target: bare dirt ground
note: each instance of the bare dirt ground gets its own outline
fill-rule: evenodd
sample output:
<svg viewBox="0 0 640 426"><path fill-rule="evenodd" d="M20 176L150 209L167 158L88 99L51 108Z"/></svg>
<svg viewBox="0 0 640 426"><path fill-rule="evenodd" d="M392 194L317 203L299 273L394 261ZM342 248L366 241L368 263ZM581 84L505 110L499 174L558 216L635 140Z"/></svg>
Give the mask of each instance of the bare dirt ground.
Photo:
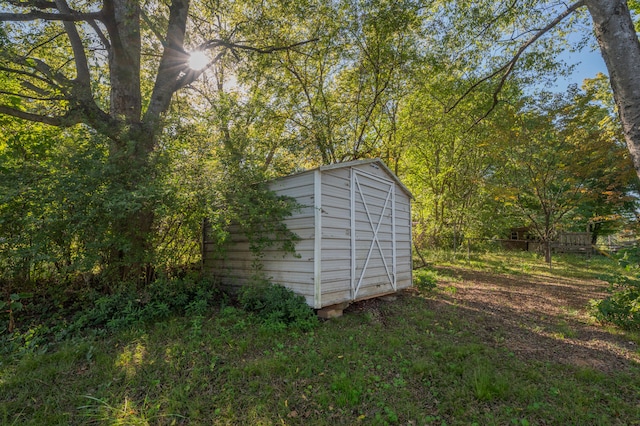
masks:
<svg viewBox="0 0 640 426"><path fill-rule="evenodd" d="M603 372L618 371L640 366L640 352L637 343L595 322L588 312L589 300L606 297L606 283L602 281L555 277L540 275L504 275L454 268L439 268L438 272L454 278L438 286L445 289L429 301L430 308L437 312L441 310L451 310L451 305L456 305L456 313L469 323L475 325L474 330L484 341L497 346L507 347L516 356L525 361L559 362L564 364L590 368Z"/></svg>

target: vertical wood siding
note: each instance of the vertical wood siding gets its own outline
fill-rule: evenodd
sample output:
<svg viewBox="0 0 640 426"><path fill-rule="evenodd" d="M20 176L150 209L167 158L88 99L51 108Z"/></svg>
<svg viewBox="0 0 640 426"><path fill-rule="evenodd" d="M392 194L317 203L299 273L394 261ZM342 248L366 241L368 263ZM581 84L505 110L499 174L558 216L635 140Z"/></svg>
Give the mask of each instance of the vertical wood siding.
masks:
<svg viewBox="0 0 640 426"><path fill-rule="evenodd" d="M266 251L262 260L262 272L275 283L281 284L304 296L309 305L316 308L374 296L409 287L412 283L410 195L380 162L365 161L325 167L279 179L270 184L270 188L279 194L294 197L304 207L284 222L302 239L295 245L298 256L284 255L275 247ZM238 286L244 284L251 275L252 256L246 239L231 228L232 240L224 259L213 259L211 247L204 246L204 267L218 276L227 284ZM357 172L359 188L352 188L352 169ZM354 281L354 269L356 274L360 273L357 292L352 288ZM351 199L359 190L365 194L366 206L362 198ZM372 244L375 228L377 240Z"/></svg>
<svg viewBox="0 0 640 426"><path fill-rule="evenodd" d="M296 245L296 253L299 257L283 253L277 245L266 250L261 262L263 275L273 282L284 285L298 294L303 295L310 306L314 306L314 273L313 269L314 259L315 220L314 199L314 178L313 173L304 173L279 179L271 183L269 187L279 195L288 196L296 199L298 203L302 205L301 209L285 220L287 227L299 236L300 240ZM213 258L207 255L207 247L205 242L205 255L204 268L219 278L228 286L238 288L246 283L254 272L252 268L253 256L250 250L247 238L239 232L233 225L230 229L230 242L226 248L225 258Z"/></svg>

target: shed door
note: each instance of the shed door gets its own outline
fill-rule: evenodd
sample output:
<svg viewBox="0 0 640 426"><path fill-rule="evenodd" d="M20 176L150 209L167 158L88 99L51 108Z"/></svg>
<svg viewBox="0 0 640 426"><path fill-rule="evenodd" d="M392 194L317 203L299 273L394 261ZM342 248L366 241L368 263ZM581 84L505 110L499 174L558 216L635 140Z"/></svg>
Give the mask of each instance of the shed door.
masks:
<svg viewBox="0 0 640 426"><path fill-rule="evenodd" d="M396 290L396 255L395 232L395 185L393 181L355 169L351 169L351 247L352 251L351 260L352 265L351 276L351 294L353 299L364 297Z"/></svg>

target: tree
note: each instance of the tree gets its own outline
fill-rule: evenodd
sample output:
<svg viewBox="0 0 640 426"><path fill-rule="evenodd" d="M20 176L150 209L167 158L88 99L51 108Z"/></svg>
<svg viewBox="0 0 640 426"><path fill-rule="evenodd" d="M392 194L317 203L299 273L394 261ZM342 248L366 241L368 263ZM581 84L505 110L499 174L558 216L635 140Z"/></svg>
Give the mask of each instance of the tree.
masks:
<svg viewBox="0 0 640 426"><path fill-rule="evenodd" d="M51 275L53 271L64 279L74 273L87 273L98 265L112 241L112 237L106 228L108 216L104 214L113 198L105 185L107 144L87 132L73 132L33 122L25 123L12 117L2 116L0 120L1 131L0 136L0 282L5 281L9 287Z"/></svg>
<svg viewBox="0 0 640 426"><path fill-rule="evenodd" d="M412 1L386 2L363 0L343 0L334 2L323 2L320 6L308 9L305 19L308 37L319 39L302 54L291 52L280 55L260 58L259 63L241 72L241 80L256 82L262 92L270 94L279 116L285 119L291 146L296 145L307 163L330 163L385 155L395 163L392 153L398 102L409 89L405 82L417 50L415 33L419 27L416 3Z"/></svg>
<svg viewBox="0 0 640 426"><path fill-rule="evenodd" d="M545 94L531 104L522 106L515 116L512 129L502 136L507 141L503 153L505 164L493 177L496 195L531 227L531 231L543 242L552 241L561 227L584 231L589 224L601 220L603 212L622 211L635 198L630 193L637 180L630 160L621 142L622 137L619 127L612 121L608 110L594 101L594 93L583 93L574 88L565 96Z"/></svg>
<svg viewBox="0 0 640 426"><path fill-rule="evenodd" d="M115 239L106 263L118 267L120 277L140 278L149 262L157 196L149 189L154 179L153 167L164 125L164 118L170 107L174 94L200 77L206 67L197 70L189 67L190 49L213 50L219 58L232 49L244 49L265 53L286 49L280 45L233 42L232 36L242 32L241 23L230 30L221 26L197 24L198 17L190 14L191 0L172 0L168 4L152 1L142 6L139 1L111 0L80 2L29 0L6 0L0 8L0 80L7 82L0 91L0 114L62 128L85 127L92 133L105 136L108 147L108 177L105 183L122 196L117 213L111 217L110 227L113 234L121 237ZM196 7L206 11L206 2L194 3ZM259 5L254 11L259 15Z"/></svg>
<svg viewBox="0 0 640 426"><path fill-rule="evenodd" d="M462 83L452 74L446 65L439 68L433 67L412 80L413 92L404 102L400 112L401 125L398 131L398 137L405 149L401 163L405 182L411 188L415 198L413 211L416 218L417 243L450 248L453 244L460 243L464 237L476 237L487 228L483 223L482 216L487 204L487 180L496 167L496 154L502 146L500 139L495 136L505 117L499 110L492 116L473 126L478 116L482 115L484 106L482 100L486 94L478 91L468 95L453 112L446 112L445 101L458 95ZM514 97L518 95L518 89L513 88ZM490 222L495 223L495 217Z"/></svg>
<svg viewBox="0 0 640 426"><path fill-rule="evenodd" d="M640 177L640 43L628 5L626 0L585 0L584 4L588 9L593 21L595 34L610 77L610 81L626 141L635 169Z"/></svg>
<svg viewBox="0 0 640 426"><path fill-rule="evenodd" d="M568 5L544 1L535 1L522 5L517 2L501 3L489 2L468 6L465 2L459 7L464 11L457 16L471 15L465 22L476 28L481 39L489 40L489 45L484 46L484 52L498 48L500 58L508 58L499 65L486 57L482 62L493 69L468 87L466 94L489 82L493 82L493 107L500 101L499 94L508 78L512 75L521 61L530 66L529 60L534 54L527 57L526 53L537 43L542 43L548 53L537 58L542 59L558 52L553 40L547 36L554 31L562 37L570 29L563 26L566 21L579 21L582 11L586 10L591 18L594 33L607 68L627 147L631 155L636 172L640 177L640 41L634 25L634 18L626 0L580 0ZM631 1L632 8L636 14L640 6L637 1Z"/></svg>

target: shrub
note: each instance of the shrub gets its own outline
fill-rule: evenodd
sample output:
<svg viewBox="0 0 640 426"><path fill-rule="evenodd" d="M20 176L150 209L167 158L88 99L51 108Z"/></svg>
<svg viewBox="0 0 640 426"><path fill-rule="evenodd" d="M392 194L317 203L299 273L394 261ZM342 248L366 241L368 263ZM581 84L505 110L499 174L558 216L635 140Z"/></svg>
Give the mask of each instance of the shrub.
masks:
<svg viewBox="0 0 640 426"><path fill-rule="evenodd" d="M242 289L240 293L239 300L241 307L246 311L254 313L261 319L266 326L277 329L289 326L306 331L313 329L318 323L317 317L313 311L306 303L304 297L295 294L293 291L282 286L270 283L264 280L258 280Z"/></svg>
<svg viewBox="0 0 640 426"><path fill-rule="evenodd" d="M142 290L136 290L134 286L124 286L113 294L99 296L87 302L93 306L84 309L76 314L72 320L67 332L72 333L86 327L95 328L103 328L113 331L135 326L154 321L162 320L174 315L201 316L205 314L217 294L214 285L211 281L188 275L184 277L161 277Z"/></svg>
<svg viewBox="0 0 640 426"><path fill-rule="evenodd" d="M175 315L182 315L196 318L205 316L210 310L214 301L219 298L220 294L214 282L189 273L179 277L161 277L143 289L137 289L135 284L123 285L112 294L105 295L95 292L81 291L71 300L64 299L60 302L51 302L51 298L37 297L29 304L28 314L13 331L9 330L9 315L17 313L21 306L17 302L32 295L20 294L12 297L11 313L6 302L0 303L0 354L16 354L25 352L46 351L50 343L59 342L65 339L85 336L92 333L99 334L141 326L147 323L163 320Z"/></svg>
<svg viewBox="0 0 640 426"><path fill-rule="evenodd" d="M619 275L613 281L609 289L611 295L602 300L597 301L591 300L592 315L598 320L602 322L609 322L625 329L640 329L640 281Z"/></svg>
<svg viewBox="0 0 640 426"><path fill-rule="evenodd" d="M437 283L438 277L436 272L432 270L422 269L414 271L413 282L416 288L421 291L428 291L433 290L437 287Z"/></svg>
<svg viewBox="0 0 640 426"><path fill-rule="evenodd" d="M640 247L629 247L620 250L616 253L611 256L617 261L618 265L628 270L632 270L638 268L640 265Z"/></svg>

